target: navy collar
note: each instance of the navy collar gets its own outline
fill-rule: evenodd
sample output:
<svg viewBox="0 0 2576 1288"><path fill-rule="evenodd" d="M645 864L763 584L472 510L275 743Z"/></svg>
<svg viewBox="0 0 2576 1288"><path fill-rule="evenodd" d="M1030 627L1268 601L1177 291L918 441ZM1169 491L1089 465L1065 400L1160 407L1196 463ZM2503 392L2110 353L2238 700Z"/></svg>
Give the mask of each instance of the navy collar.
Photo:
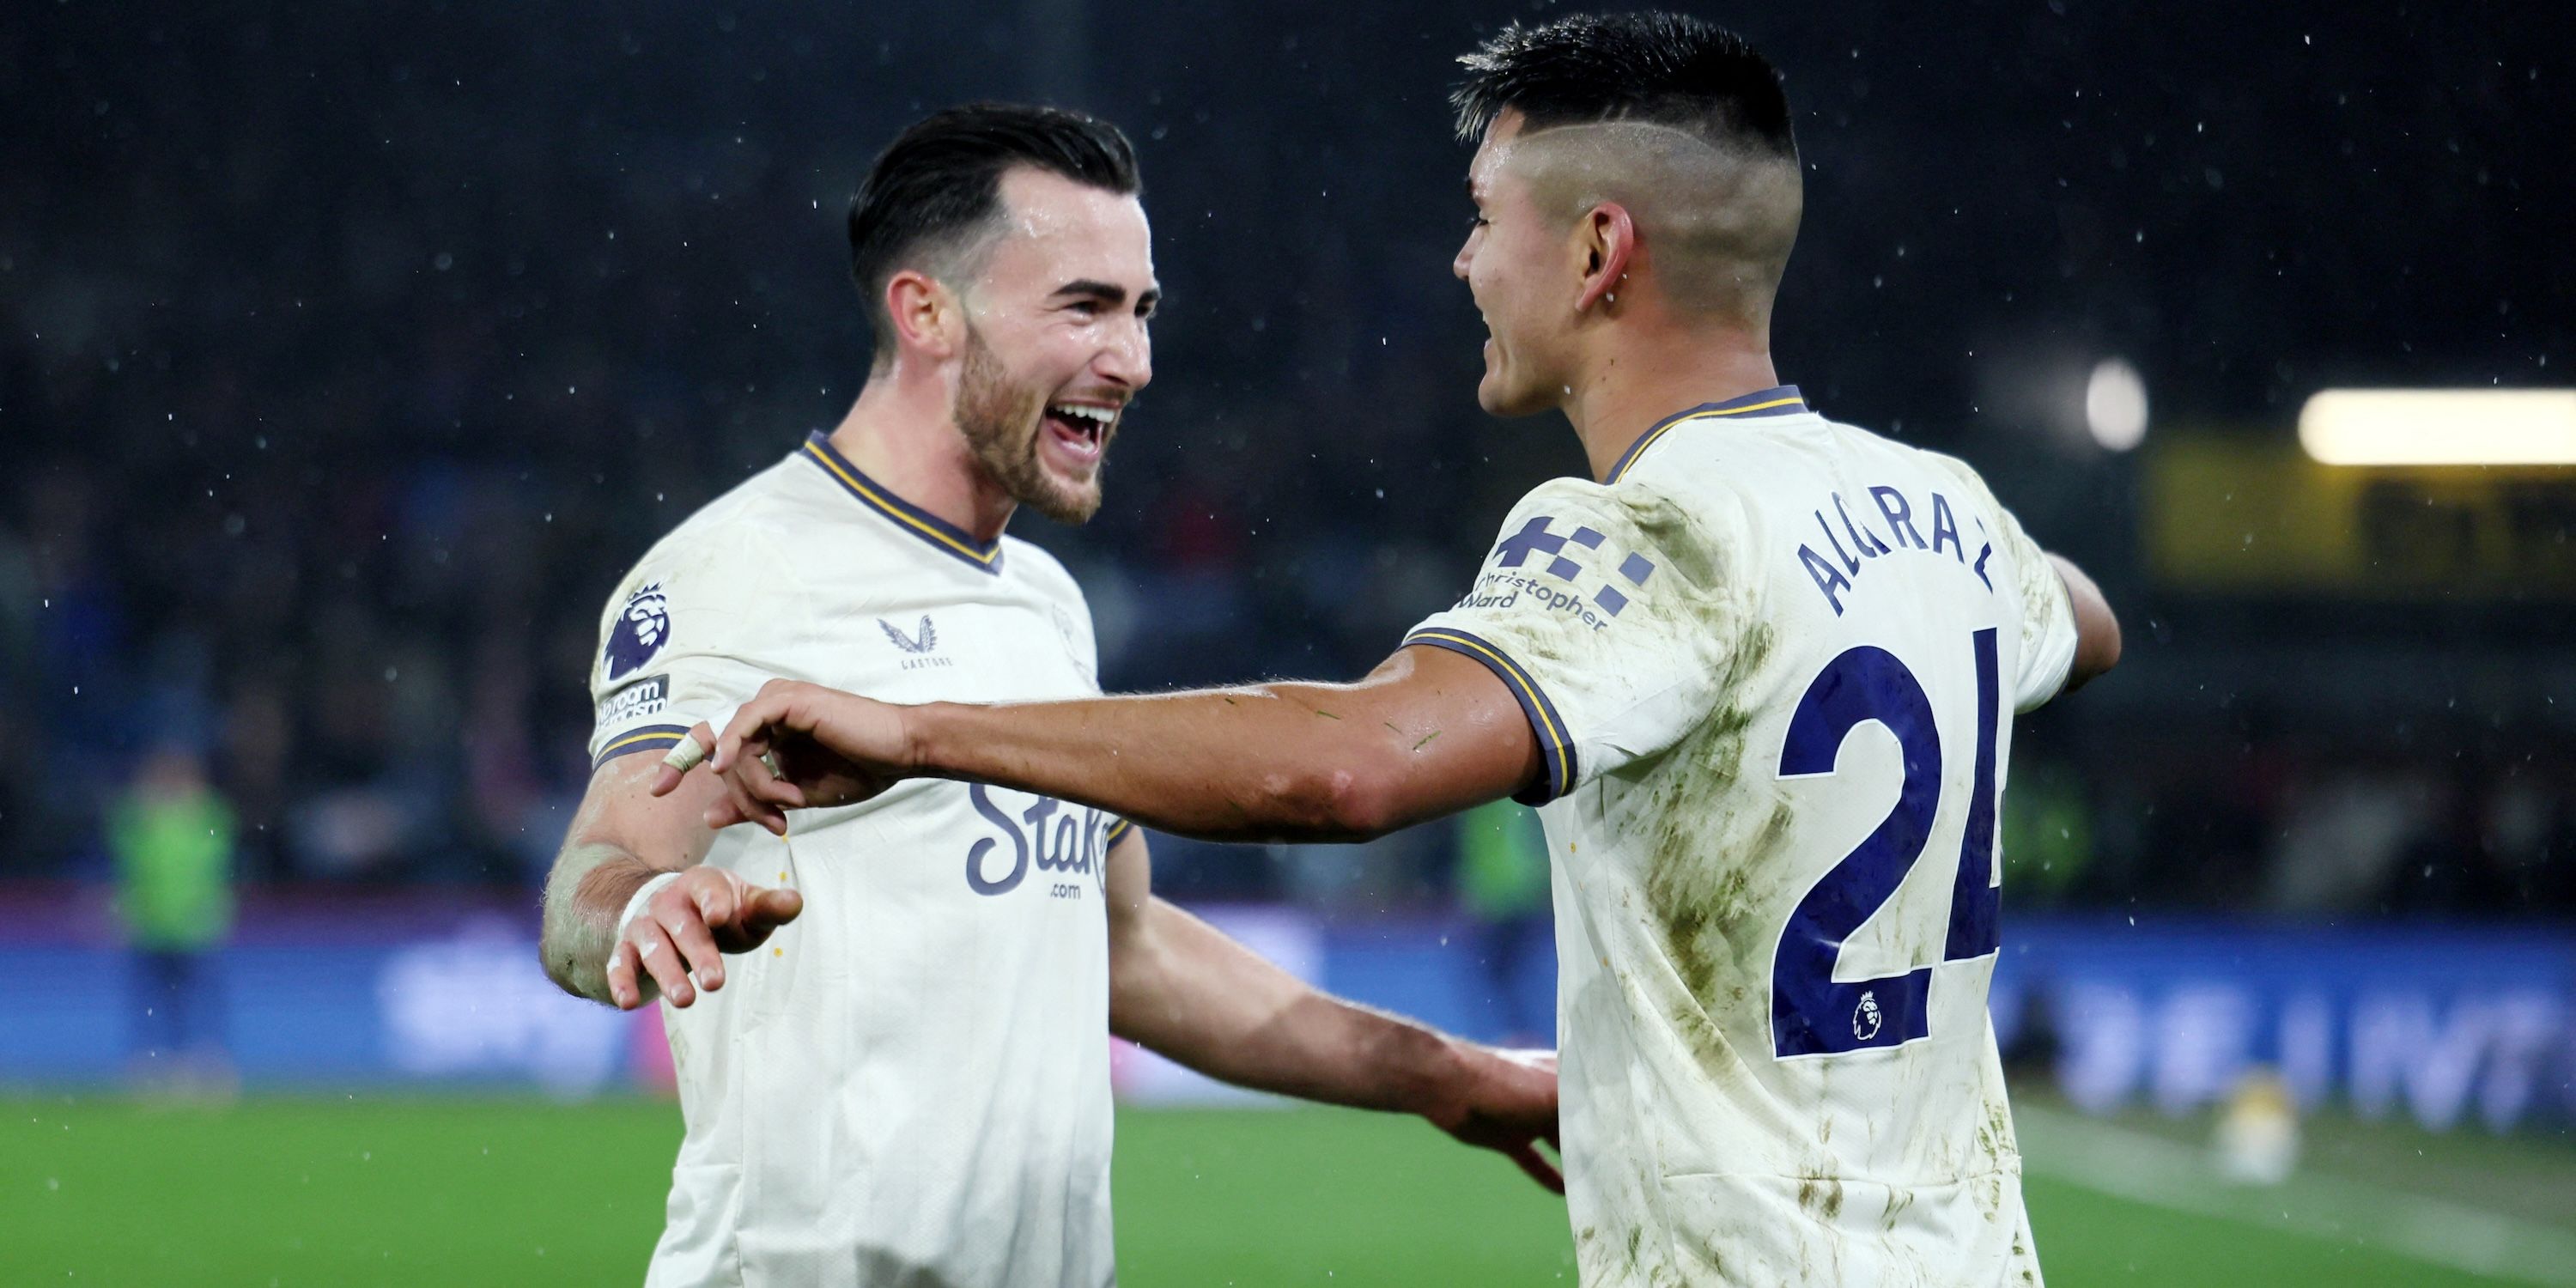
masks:
<svg viewBox="0 0 2576 1288"><path fill-rule="evenodd" d="M883 485L875 481L837 452L822 431L811 433L797 453L816 464L862 504L890 520L908 534L987 573L999 574L1002 554L1001 541L981 542L960 528L900 498Z"/></svg>
<svg viewBox="0 0 2576 1288"><path fill-rule="evenodd" d="M1719 418L1753 418L1805 414L1810 412L1796 386L1781 385L1720 402L1703 404L1660 421L1640 436L1616 462L1604 480L1605 485L1617 482L1645 450L1673 428L1686 423Z"/></svg>

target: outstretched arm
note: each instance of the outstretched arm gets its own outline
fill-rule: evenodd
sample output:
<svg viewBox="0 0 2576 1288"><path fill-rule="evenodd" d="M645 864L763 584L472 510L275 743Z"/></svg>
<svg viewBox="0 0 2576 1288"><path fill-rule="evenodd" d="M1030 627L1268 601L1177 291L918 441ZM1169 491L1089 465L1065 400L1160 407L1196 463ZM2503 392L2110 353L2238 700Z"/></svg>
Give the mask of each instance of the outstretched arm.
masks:
<svg viewBox="0 0 2576 1288"><path fill-rule="evenodd" d="M811 685L774 681L740 711L720 740L702 725L693 735L728 788L706 813L711 826L746 820L783 829L785 809L863 799L904 777L965 778L1076 801L1179 835L1221 840L1368 838L1517 792L1543 774L1538 742L1512 692L1481 663L1446 650L1416 646L1403 648L1362 681L1350 684L1277 683L1171 694L996 705L889 706ZM677 790L685 775L674 767L655 783L657 794Z"/></svg>
<svg viewBox="0 0 2576 1288"><path fill-rule="evenodd" d="M1552 1057L1543 1053L1506 1053L1458 1041L1411 1021L1337 999L1308 986L1181 909L1150 894L1150 857L1141 831L1131 831L1108 855L1112 1032L1207 1075L1235 1084L1344 1106L1418 1114L1462 1141L1502 1152L1540 1183L1562 1193L1559 1171L1536 1148L1537 1141L1556 1142L1556 1082Z"/></svg>

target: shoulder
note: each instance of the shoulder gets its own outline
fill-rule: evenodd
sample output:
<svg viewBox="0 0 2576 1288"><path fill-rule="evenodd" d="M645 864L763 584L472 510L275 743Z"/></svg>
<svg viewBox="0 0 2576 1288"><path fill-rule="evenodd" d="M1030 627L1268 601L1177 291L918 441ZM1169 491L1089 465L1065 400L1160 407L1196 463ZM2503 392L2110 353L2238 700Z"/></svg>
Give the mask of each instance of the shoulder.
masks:
<svg viewBox="0 0 2576 1288"><path fill-rule="evenodd" d="M1979 472L1961 458L1926 449L1911 449L1930 471L1948 480L1956 480L1967 494L1986 507L2000 509L1989 486Z"/></svg>
<svg viewBox="0 0 2576 1288"><path fill-rule="evenodd" d="M692 594L718 595L776 565L783 546L779 534L793 522L792 506L783 503L773 489L760 487L764 476L759 476L706 504L655 541L620 580L621 593L647 581L684 584Z"/></svg>
<svg viewBox="0 0 2576 1288"><path fill-rule="evenodd" d="M1615 521L1653 525L1669 524L1695 505L1714 498L1720 505L1733 504L1733 488L1722 479L1706 481L1670 477L1667 471L1639 469L1606 484L1579 477L1562 477L1548 480L1526 493L1512 511L1516 516L1549 513L1580 514L1610 518Z"/></svg>
<svg viewBox="0 0 2576 1288"><path fill-rule="evenodd" d="M1548 505L1581 510L1607 539L1625 547L1621 554L1641 554L1703 586L1723 581L1754 544L1755 529L1745 493L1734 472L1681 453L1649 459L1606 485L1585 479L1559 479L1531 493ZM1579 530L1572 535L1589 543L1588 535Z"/></svg>
<svg viewBox="0 0 2576 1288"><path fill-rule="evenodd" d="M774 466L701 507L666 533L626 570L603 606L599 629L613 649L616 636L639 629L648 636L658 627L666 633L676 612L711 622L736 617L747 605L776 594L798 574L782 537L796 519L793 499L782 495Z"/></svg>

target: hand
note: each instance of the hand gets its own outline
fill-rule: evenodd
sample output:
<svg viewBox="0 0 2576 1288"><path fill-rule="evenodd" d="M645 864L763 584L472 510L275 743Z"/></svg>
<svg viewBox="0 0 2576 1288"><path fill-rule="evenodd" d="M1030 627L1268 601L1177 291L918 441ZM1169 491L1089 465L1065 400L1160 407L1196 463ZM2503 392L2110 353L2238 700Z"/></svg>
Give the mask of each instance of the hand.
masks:
<svg viewBox="0 0 2576 1288"><path fill-rule="evenodd" d="M909 736L901 708L804 682L773 679L739 709L720 738L702 721L689 734L698 748L714 748L704 767L722 778L728 793L707 810L704 821L713 829L751 821L780 836L787 834L785 809L849 804L873 798L909 775ZM666 762L651 788L653 796L668 795L689 772Z"/></svg>
<svg viewBox="0 0 2576 1288"><path fill-rule="evenodd" d="M1565 1192L1560 1168L1536 1149L1541 1140L1555 1150L1559 1140L1557 1058L1554 1051L1506 1050L1460 1043L1467 1064L1459 1091L1450 1101L1424 1116L1461 1142L1502 1152L1538 1183L1559 1195Z"/></svg>
<svg viewBox="0 0 2576 1288"><path fill-rule="evenodd" d="M699 865L682 871L678 880L655 892L643 912L622 929L605 972L611 1000L620 1010L632 1010L650 1000L643 986L646 979L677 1007L691 1006L699 988L713 992L725 982L722 954L746 952L761 945L777 927L793 920L801 911L802 898L798 891L758 887L725 869Z"/></svg>

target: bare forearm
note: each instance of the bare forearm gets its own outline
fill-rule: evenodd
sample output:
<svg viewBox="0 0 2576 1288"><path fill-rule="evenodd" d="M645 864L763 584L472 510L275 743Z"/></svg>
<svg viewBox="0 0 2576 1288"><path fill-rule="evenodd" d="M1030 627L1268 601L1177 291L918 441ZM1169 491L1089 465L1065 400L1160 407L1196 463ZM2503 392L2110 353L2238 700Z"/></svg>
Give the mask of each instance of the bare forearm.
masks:
<svg viewBox="0 0 2576 1288"><path fill-rule="evenodd" d="M1166 695L983 707L946 705L902 709L907 769L990 782L1075 800L1174 833L1219 840L1274 839L1348 840L1370 837L1507 795L1538 779L1542 771L1538 744L1516 699L1499 679L1473 659L1433 648L1405 646L1359 683L1279 683Z"/></svg>
<svg viewBox="0 0 2576 1288"><path fill-rule="evenodd" d="M1390 776L1404 771L1406 748L1420 745L1434 731L1405 729L1368 703L1359 686L1287 683L1166 695L996 706L933 704L906 713L921 773L977 780L1079 801L1172 833L1211 839L1357 839L1386 829Z"/></svg>
<svg viewBox="0 0 2576 1288"><path fill-rule="evenodd" d="M569 993L613 1005L605 967L620 932L619 917L642 883L661 873L685 869L701 861L713 837L703 822L704 809L722 793L720 785L702 780L666 797L653 797L648 790L655 764L641 756L614 761L594 774L550 874L544 896L540 954L545 974Z"/></svg>
<svg viewBox="0 0 2576 1288"><path fill-rule="evenodd" d="M1447 1096L1459 1069L1458 1050L1449 1039L1417 1023L1311 991L1258 1027L1222 1043L1185 1037L1153 1050L1210 1076L1237 1085L1323 1103L1431 1116Z"/></svg>
<svg viewBox="0 0 2576 1288"><path fill-rule="evenodd" d="M1464 1067L1458 1047L1446 1037L1418 1023L1324 995L1174 906L1157 901L1142 913L1151 924L1113 949L1112 1027L1117 1033L1192 1069L1233 1084L1326 1103L1433 1116L1454 1098Z"/></svg>

